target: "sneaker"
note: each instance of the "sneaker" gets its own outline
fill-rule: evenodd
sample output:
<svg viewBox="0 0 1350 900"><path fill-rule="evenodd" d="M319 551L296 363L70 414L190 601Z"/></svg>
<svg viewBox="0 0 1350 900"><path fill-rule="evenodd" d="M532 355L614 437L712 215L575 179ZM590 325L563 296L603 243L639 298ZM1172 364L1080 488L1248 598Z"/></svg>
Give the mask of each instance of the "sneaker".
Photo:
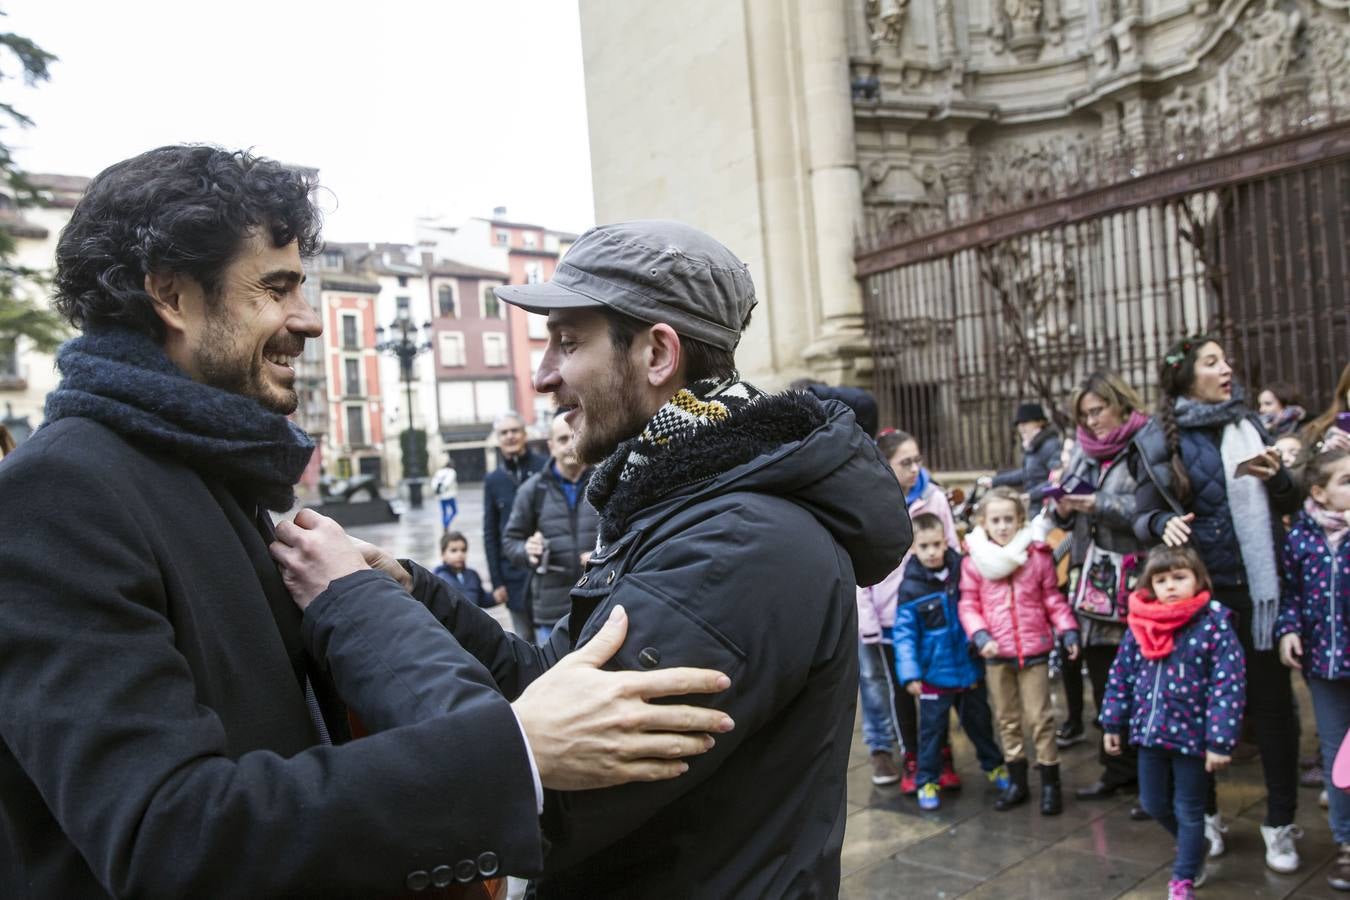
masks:
<svg viewBox="0 0 1350 900"><path fill-rule="evenodd" d="M1320 807L1324 809L1329 809L1329 799L1327 790L1323 789L1319 794L1318 802Z"/></svg>
<svg viewBox="0 0 1350 900"><path fill-rule="evenodd" d="M938 785L930 782L919 788L917 792L918 804L921 810L929 811L938 809L940 805L939 789Z"/></svg>
<svg viewBox="0 0 1350 900"><path fill-rule="evenodd" d="M1011 778L1010 773L1006 765L1000 765L994 769L985 773L987 780L1000 792L1005 791L1011 783Z"/></svg>
<svg viewBox="0 0 1350 900"><path fill-rule="evenodd" d="M1061 749L1066 749L1086 740L1085 730L1081 723L1073 723L1067 722L1055 732L1056 745Z"/></svg>
<svg viewBox="0 0 1350 900"><path fill-rule="evenodd" d="M871 780L874 785L884 785L893 784L900 779L900 772L891 753L885 750L872 751L871 758L873 772Z"/></svg>
<svg viewBox="0 0 1350 900"><path fill-rule="evenodd" d="M914 754L905 753L903 764L903 775L900 780L900 792L904 795L914 795L917 791L917 759Z"/></svg>
<svg viewBox="0 0 1350 900"><path fill-rule="evenodd" d="M950 747L945 747L942 753L942 769L939 776L938 785L942 790L960 790L962 786L961 778L954 768Z"/></svg>
<svg viewBox="0 0 1350 900"><path fill-rule="evenodd" d="M1334 864L1327 876L1327 884L1336 891L1350 891L1350 844L1340 844Z"/></svg>
<svg viewBox="0 0 1350 900"><path fill-rule="evenodd" d="M1311 788L1320 788L1324 786L1325 782L1325 778L1324 771L1321 765L1317 764L1309 768L1301 773L1299 780L1300 786Z"/></svg>
<svg viewBox="0 0 1350 900"><path fill-rule="evenodd" d="M1261 825L1261 833L1266 846L1266 865L1273 871L1283 874L1289 874L1297 871L1300 863L1295 841L1303 836L1303 830L1296 824L1277 827Z"/></svg>
<svg viewBox="0 0 1350 900"><path fill-rule="evenodd" d="M1200 889L1207 881L1208 874L1206 861L1202 858L1199 871L1193 880L1193 889Z"/></svg>
<svg viewBox="0 0 1350 900"><path fill-rule="evenodd" d="M1169 881L1167 900L1194 900L1195 896L1194 891L1194 884L1191 880L1185 879Z"/></svg>
<svg viewBox="0 0 1350 900"><path fill-rule="evenodd" d="M1223 822L1220 814L1205 815L1205 837L1209 844L1208 857L1213 858L1218 857L1224 854L1226 848L1224 839L1224 835L1228 832L1228 828Z"/></svg>

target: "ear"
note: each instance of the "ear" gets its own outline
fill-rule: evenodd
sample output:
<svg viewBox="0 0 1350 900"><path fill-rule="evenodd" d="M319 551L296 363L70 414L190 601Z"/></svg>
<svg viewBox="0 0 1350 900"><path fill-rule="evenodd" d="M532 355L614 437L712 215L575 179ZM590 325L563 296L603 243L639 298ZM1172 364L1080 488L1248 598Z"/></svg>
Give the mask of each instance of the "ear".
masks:
<svg viewBox="0 0 1350 900"><path fill-rule="evenodd" d="M1321 485L1312 485L1309 489L1309 496L1319 505L1325 507L1328 496L1326 487Z"/></svg>
<svg viewBox="0 0 1350 900"><path fill-rule="evenodd" d="M182 277L176 273L167 272L147 273L144 280L144 287L152 302L156 313L161 319L169 334L182 333L187 329L183 305Z"/></svg>
<svg viewBox="0 0 1350 900"><path fill-rule="evenodd" d="M679 337L669 325L662 323L652 326L648 332L643 361L647 380L650 386L657 388L670 386L681 373L683 355Z"/></svg>

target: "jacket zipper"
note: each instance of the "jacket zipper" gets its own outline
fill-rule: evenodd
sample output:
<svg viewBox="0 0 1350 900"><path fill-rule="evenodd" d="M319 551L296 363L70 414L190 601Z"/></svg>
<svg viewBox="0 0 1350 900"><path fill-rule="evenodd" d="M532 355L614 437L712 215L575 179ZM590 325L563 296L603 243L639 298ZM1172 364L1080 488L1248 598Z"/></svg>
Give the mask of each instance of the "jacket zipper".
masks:
<svg viewBox="0 0 1350 900"><path fill-rule="evenodd" d="M1336 676L1337 660L1337 617L1338 593L1337 589L1338 571L1338 555L1324 535L1324 539L1331 557L1330 600L1329 604L1330 614L1330 639L1331 643L1330 666L1330 675L1333 680Z"/></svg>
<svg viewBox="0 0 1350 900"><path fill-rule="evenodd" d="M1016 595L1013 577L1008 579L1010 599L1010 615L1013 628L1013 636L1019 670L1024 667L1024 658L1020 633L1020 627L1016 605Z"/></svg>
<svg viewBox="0 0 1350 900"><path fill-rule="evenodd" d="M1155 669L1155 676L1153 690L1151 696L1151 704L1150 715L1145 727L1144 738L1148 738L1152 731L1157 713L1157 697L1160 685L1162 661L1154 661Z"/></svg>

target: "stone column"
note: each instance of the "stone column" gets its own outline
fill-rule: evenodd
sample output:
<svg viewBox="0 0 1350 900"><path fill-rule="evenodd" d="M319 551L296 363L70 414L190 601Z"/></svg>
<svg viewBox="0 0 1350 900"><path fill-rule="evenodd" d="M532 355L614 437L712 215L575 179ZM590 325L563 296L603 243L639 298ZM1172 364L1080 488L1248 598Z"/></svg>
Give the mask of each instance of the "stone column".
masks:
<svg viewBox="0 0 1350 900"><path fill-rule="evenodd" d="M808 144L808 165L816 262L816 288L822 320L803 356L814 372L827 380L859 382L870 379L870 349L863 332L862 296L853 265L854 239L863 222L861 179L857 163L852 102L850 92L846 10L839 0L801 0L798 32L801 50L802 94Z"/></svg>

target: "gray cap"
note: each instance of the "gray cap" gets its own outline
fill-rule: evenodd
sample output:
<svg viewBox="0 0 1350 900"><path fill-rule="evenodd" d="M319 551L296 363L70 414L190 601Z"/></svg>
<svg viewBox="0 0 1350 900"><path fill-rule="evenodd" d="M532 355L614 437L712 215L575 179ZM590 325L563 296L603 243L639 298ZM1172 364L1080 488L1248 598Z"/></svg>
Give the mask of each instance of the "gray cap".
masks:
<svg viewBox="0 0 1350 900"><path fill-rule="evenodd" d="M679 334L725 350L734 350L756 301L749 268L723 245L700 230L676 221L640 220L590 228L571 246L549 282L499 287L493 291L502 300L535 313L547 314L549 310L604 306L646 322L668 324Z"/></svg>

